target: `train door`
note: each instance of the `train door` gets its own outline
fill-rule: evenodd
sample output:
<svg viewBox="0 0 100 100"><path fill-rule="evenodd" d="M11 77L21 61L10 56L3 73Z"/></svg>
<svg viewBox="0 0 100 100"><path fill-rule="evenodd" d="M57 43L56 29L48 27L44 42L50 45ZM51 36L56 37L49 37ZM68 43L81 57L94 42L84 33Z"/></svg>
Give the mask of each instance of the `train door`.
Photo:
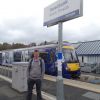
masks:
<svg viewBox="0 0 100 100"><path fill-rule="evenodd" d="M25 50L24 53L23 57L24 55L24 62L28 62L29 60L28 50Z"/></svg>
<svg viewBox="0 0 100 100"><path fill-rule="evenodd" d="M5 52L2 52L2 65L5 65L6 61L5 60Z"/></svg>
<svg viewBox="0 0 100 100"><path fill-rule="evenodd" d="M10 51L9 54L9 64L12 64L13 60L13 51Z"/></svg>
<svg viewBox="0 0 100 100"><path fill-rule="evenodd" d="M54 49L51 49L50 54L50 60L51 68L50 66L51 75L55 75L53 76L57 75L57 67L55 63L57 61L56 52Z"/></svg>
<svg viewBox="0 0 100 100"><path fill-rule="evenodd" d="M47 50L47 54L46 58L47 56L46 61L47 59L46 63L46 67L45 70L46 68L46 73L52 75L56 75L57 73L57 69L55 65L56 57L55 50L54 49L51 49Z"/></svg>
<svg viewBox="0 0 100 100"><path fill-rule="evenodd" d="M28 50L28 62L30 60L34 51L35 50Z"/></svg>
<svg viewBox="0 0 100 100"><path fill-rule="evenodd" d="M40 57L44 60L45 64L45 73L48 74L48 70L49 64L48 65L49 61L48 56L48 52L40 52Z"/></svg>
<svg viewBox="0 0 100 100"><path fill-rule="evenodd" d="M25 51L20 51L22 52L21 57L21 62L25 62Z"/></svg>
<svg viewBox="0 0 100 100"><path fill-rule="evenodd" d="M2 65L2 53L0 53L0 65Z"/></svg>
<svg viewBox="0 0 100 100"><path fill-rule="evenodd" d="M8 65L9 63L9 52L5 52L5 65Z"/></svg>
<svg viewBox="0 0 100 100"><path fill-rule="evenodd" d="M46 52L40 52L40 57L45 61L43 62L48 63L48 57L47 59L48 53Z"/></svg>

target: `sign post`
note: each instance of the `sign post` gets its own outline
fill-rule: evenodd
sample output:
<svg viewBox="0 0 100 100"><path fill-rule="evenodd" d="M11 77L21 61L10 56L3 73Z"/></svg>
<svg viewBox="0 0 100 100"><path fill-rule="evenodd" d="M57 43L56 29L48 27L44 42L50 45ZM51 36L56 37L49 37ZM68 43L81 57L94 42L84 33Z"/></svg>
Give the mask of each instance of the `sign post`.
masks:
<svg viewBox="0 0 100 100"><path fill-rule="evenodd" d="M63 84L62 71L62 46L63 42L62 39L63 41L62 37L63 39L63 34L62 29L63 31L62 27L63 28L62 24L64 23L60 22L59 21L58 28L58 57L57 61L58 63L58 70L57 83L57 100L64 100L64 91Z"/></svg>
<svg viewBox="0 0 100 100"><path fill-rule="evenodd" d="M49 6L44 9L44 21L43 25L48 27L51 26L58 24L58 56L57 63L58 61L58 65L57 69L58 67L57 83L57 100L64 100L64 90L63 85L62 70L62 45L63 47L62 43L63 45L62 37L63 39L63 34L62 30L63 26L62 27L63 22L71 20L82 16L83 14L83 0L59 0L53 3L53 4Z"/></svg>

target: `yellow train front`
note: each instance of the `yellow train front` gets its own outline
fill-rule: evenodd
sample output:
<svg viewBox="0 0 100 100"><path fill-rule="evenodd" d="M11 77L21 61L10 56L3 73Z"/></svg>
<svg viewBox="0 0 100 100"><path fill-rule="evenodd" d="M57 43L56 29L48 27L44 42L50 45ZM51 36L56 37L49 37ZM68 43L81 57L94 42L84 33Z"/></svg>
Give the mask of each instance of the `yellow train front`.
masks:
<svg viewBox="0 0 100 100"><path fill-rule="evenodd" d="M75 49L71 46L63 46L63 57L62 70L62 74L64 78L69 78L67 79L74 78L78 78L79 77L81 73L80 70L80 66L77 54L76 55Z"/></svg>

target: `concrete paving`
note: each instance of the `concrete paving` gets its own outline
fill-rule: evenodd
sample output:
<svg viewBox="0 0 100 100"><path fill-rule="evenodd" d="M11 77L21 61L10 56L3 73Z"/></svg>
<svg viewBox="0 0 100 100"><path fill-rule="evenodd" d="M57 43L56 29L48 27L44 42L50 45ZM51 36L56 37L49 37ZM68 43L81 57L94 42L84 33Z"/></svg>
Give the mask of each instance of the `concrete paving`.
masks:
<svg viewBox="0 0 100 100"><path fill-rule="evenodd" d="M78 88L77 88L70 86L64 85L64 88L65 100L100 100L100 94L96 93L86 90ZM13 89L12 90L11 84L1 79L0 80L0 100L25 100L26 96L26 93L20 93ZM47 80L43 80L43 84L42 91L45 91L43 92L48 93L56 97L56 82L52 82ZM36 95L33 95L33 99L31 100L36 100ZM95 96L92 96L93 95Z"/></svg>
<svg viewBox="0 0 100 100"><path fill-rule="evenodd" d="M13 89L12 90L11 84L1 79L0 80L0 100L26 100L26 97L27 93L20 93ZM36 100L36 95L33 95L33 100Z"/></svg>
<svg viewBox="0 0 100 100"><path fill-rule="evenodd" d="M100 100L100 94L98 93L92 92L87 90L74 87L70 86L64 85L64 88L65 100ZM50 81L44 80L43 85L43 91L51 94L56 96L56 82L52 82ZM90 92L95 95L95 99L90 96L92 95L88 94L88 96L85 96L85 94L89 93ZM59 90L60 92L60 89Z"/></svg>

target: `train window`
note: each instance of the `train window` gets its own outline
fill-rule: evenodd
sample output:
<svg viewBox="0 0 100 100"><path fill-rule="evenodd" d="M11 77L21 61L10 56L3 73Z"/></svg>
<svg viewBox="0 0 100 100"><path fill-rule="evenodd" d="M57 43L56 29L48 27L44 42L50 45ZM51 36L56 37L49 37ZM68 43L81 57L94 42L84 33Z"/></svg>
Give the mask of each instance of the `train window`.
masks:
<svg viewBox="0 0 100 100"><path fill-rule="evenodd" d="M50 54L50 59L51 63L55 61L55 54L56 53L52 52Z"/></svg>
<svg viewBox="0 0 100 100"><path fill-rule="evenodd" d="M43 60L44 58L45 63L48 63L48 53L44 52L40 52L40 56Z"/></svg>
<svg viewBox="0 0 100 100"><path fill-rule="evenodd" d="M14 52L14 56L13 59L14 57L14 62L21 62L21 57L22 53L20 52Z"/></svg>
<svg viewBox="0 0 100 100"><path fill-rule="evenodd" d="M33 51L28 51L28 60L32 57Z"/></svg>
<svg viewBox="0 0 100 100"><path fill-rule="evenodd" d="M2 65L2 53L0 53L0 65Z"/></svg>

